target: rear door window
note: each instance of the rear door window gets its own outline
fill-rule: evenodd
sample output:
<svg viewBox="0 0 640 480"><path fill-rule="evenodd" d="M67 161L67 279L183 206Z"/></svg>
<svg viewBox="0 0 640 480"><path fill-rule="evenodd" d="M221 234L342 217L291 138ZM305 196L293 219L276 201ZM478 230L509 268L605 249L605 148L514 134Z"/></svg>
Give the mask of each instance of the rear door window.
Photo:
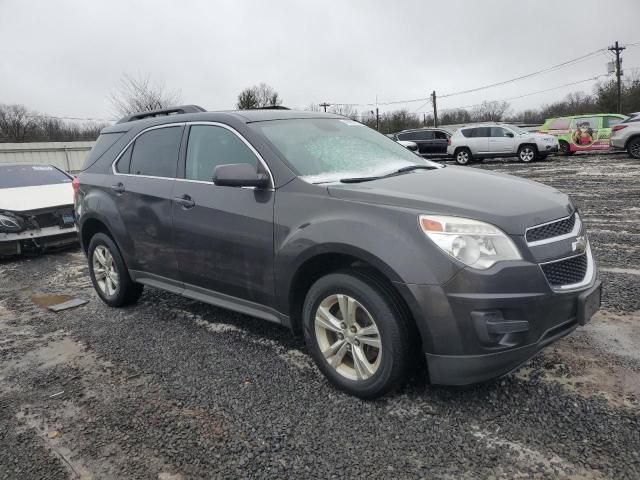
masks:
<svg viewBox="0 0 640 480"><path fill-rule="evenodd" d="M176 174L178 155L183 127L181 126L154 129L146 132L139 136L134 143L129 172L131 174L157 177L174 178Z"/></svg>
<svg viewBox="0 0 640 480"><path fill-rule="evenodd" d="M432 131L416 131L418 132L414 132L414 139L423 141L428 140L433 140L434 136L434 135Z"/></svg>
<svg viewBox="0 0 640 480"><path fill-rule="evenodd" d="M586 129L590 129L594 130L599 128L599 117L581 117L577 118L574 118L570 127L575 130L579 128Z"/></svg>
<svg viewBox="0 0 640 480"><path fill-rule="evenodd" d="M478 127L474 129L474 132L473 137L477 138L480 137L490 137L491 135L491 127Z"/></svg>
<svg viewBox="0 0 640 480"><path fill-rule="evenodd" d="M242 163L247 163L257 168L258 160L256 156L248 146L235 134L226 128L208 125L195 125L190 127L187 149L185 179L212 182L214 170L219 165Z"/></svg>

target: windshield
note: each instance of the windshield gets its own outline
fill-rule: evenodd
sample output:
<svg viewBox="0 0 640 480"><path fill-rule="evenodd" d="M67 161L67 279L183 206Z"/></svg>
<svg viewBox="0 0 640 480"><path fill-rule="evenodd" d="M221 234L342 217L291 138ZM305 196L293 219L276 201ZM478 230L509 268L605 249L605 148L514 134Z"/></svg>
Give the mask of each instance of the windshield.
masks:
<svg viewBox="0 0 640 480"><path fill-rule="evenodd" d="M0 165L0 188L12 188L67 183L73 182L71 178L54 167L47 165Z"/></svg>
<svg viewBox="0 0 640 480"><path fill-rule="evenodd" d="M514 125L506 125L508 128L512 130L516 133L520 135L524 134L528 134L532 132L530 132Z"/></svg>
<svg viewBox="0 0 640 480"><path fill-rule="evenodd" d="M321 183L336 182L346 178L361 177L377 177L392 173L401 168L417 165L438 168L438 164L423 159L387 137L355 121L346 119L296 119L294 120L276 120L252 123L252 127L263 133L301 178L310 183Z"/></svg>

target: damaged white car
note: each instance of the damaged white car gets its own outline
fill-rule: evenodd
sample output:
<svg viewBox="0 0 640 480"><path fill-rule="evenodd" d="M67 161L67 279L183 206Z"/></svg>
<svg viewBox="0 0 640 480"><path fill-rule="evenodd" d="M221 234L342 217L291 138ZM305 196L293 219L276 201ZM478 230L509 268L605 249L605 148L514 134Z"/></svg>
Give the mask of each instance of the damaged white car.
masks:
<svg viewBox="0 0 640 480"><path fill-rule="evenodd" d="M20 254L27 251L42 251L47 249L69 245L78 241L75 223L73 178L61 170L51 165L31 164L0 164L0 257Z"/></svg>

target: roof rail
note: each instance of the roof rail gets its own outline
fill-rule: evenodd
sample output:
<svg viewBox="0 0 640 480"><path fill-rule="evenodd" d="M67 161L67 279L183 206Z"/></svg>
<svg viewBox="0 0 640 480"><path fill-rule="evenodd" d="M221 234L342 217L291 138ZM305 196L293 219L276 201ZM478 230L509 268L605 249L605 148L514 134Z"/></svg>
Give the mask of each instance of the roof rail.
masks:
<svg viewBox="0 0 640 480"><path fill-rule="evenodd" d="M119 124L149 118L161 116L165 116L189 113L205 112L205 109L197 105L184 105L168 108L136 113L122 118L116 123Z"/></svg>

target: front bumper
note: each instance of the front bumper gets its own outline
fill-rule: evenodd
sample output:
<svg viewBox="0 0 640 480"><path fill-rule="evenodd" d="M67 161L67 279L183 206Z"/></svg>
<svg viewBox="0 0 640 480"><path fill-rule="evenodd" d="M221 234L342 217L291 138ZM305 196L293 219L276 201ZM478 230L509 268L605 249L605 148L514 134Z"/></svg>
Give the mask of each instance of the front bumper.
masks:
<svg viewBox="0 0 640 480"><path fill-rule="evenodd" d="M39 229L31 229L16 233L0 233L0 256L19 255L24 251L33 250L39 250L67 246L78 242L77 229L75 225L67 228L61 228L58 226L47 227Z"/></svg>
<svg viewBox="0 0 640 480"><path fill-rule="evenodd" d="M556 142L555 144L545 143L541 144L537 144L538 151L541 153L557 153L559 150L559 144Z"/></svg>
<svg viewBox="0 0 640 480"><path fill-rule="evenodd" d="M426 357L431 384L466 385L502 376L517 368L546 346L571 332L583 321L584 299L587 292L596 292L599 307L601 284L594 269L590 278L580 288L564 292L551 289L538 265L523 261L499 264L486 271L463 270L444 286L396 284L412 311L422 338L423 352Z"/></svg>

